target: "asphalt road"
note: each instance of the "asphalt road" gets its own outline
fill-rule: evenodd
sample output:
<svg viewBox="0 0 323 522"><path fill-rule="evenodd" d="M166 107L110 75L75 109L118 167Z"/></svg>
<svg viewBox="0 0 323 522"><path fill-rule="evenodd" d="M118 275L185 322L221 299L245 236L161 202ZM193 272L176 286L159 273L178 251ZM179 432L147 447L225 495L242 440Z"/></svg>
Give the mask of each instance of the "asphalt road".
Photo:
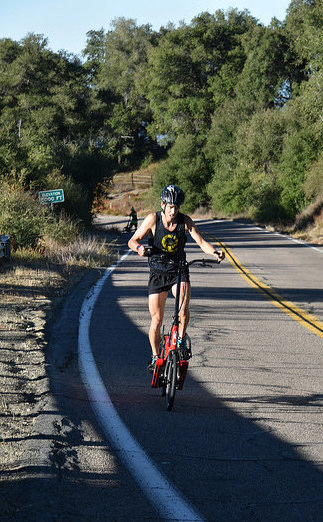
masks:
<svg viewBox="0 0 323 522"><path fill-rule="evenodd" d="M177 393L173 412L167 412L159 390L150 389L150 378L145 369L150 353L148 338L149 318L147 302L148 261L134 254L128 256L106 280L92 312L90 328L90 343L96 365L113 404L124 423L154 464L206 521L280 521L305 522L322 520L322 339L323 307L323 247L313 248L252 226L234 222L204 220L198 224L201 230L224 243L228 250L227 260L214 268L191 267L192 296L189 334L192 340L193 355L184 389ZM129 484L133 482L121 506L134 516L115 514L110 520L159 520L162 515L153 510L131 476L126 474ZM266 296L262 291L250 285L242 271L275 292ZM189 240L187 246L188 259L206 256ZM169 298L165 318L166 330L171 322L173 299ZM117 468L124 469L111 442L107 441L107 448L114 456ZM296 314L284 306L285 301L297 305ZM277 306L277 294L282 297L283 304Z"/></svg>

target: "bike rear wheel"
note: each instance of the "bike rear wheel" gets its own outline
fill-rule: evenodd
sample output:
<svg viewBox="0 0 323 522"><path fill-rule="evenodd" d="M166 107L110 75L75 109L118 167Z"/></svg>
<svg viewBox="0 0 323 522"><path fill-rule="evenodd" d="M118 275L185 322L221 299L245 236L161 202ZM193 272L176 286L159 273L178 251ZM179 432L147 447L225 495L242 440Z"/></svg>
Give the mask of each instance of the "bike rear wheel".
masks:
<svg viewBox="0 0 323 522"><path fill-rule="evenodd" d="M167 363L166 368L166 407L169 412L173 408L175 397L177 378L178 354L172 350L169 354Z"/></svg>

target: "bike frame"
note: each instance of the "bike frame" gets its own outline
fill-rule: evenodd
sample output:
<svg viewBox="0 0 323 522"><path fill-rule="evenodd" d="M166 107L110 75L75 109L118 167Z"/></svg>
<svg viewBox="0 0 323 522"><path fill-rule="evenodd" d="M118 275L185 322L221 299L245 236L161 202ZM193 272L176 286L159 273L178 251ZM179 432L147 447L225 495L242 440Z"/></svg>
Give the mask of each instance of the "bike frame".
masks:
<svg viewBox="0 0 323 522"><path fill-rule="evenodd" d="M180 261L178 267L177 279L176 284L177 285L176 290L173 321L171 328L170 334L164 335L161 353L156 362L151 385L154 388L161 386L164 386L164 376L166 364L169 356L170 351L174 351L178 349L178 338L179 316L179 307L182 276L182 271L187 264L185 261ZM177 352L179 355L179 377L176 388L180 390L183 388L184 383L188 367L188 361L181 359L179 352Z"/></svg>
<svg viewBox="0 0 323 522"><path fill-rule="evenodd" d="M167 365L171 364L170 359L170 352L176 352L176 362L177 366L176 379L176 389L181 390L184 384L188 368L188 361L182 359L178 346L179 309L180 307L180 296L182 276L182 272L185 266L189 266L194 263L198 263L204 266L209 266L220 262L216 260L200 259L196 259L189 262L181 261L178 266L177 281L177 285L175 299L174 313L172 326L169 334L163 336L162 343L162 349L160 354L156 361L151 384L152 388L163 387L165 390L167 375ZM169 410L172 408L174 397L172 403L167 409Z"/></svg>

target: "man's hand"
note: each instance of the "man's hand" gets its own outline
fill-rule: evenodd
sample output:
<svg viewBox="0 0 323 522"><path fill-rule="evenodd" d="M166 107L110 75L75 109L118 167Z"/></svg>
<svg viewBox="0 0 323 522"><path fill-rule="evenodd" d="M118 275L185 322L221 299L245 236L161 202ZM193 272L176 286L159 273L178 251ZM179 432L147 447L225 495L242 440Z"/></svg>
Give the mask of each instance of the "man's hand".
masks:
<svg viewBox="0 0 323 522"><path fill-rule="evenodd" d="M137 250L138 255L142 256L141 257L145 256L146 251L144 246L142 245L138 245L139 249L138 247Z"/></svg>
<svg viewBox="0 0 323 522"><path fill-rule="evenodd" d="M225 258L225 252L221 250L220 251L216 250L213 252L213 256L220 262Z"/></svg>

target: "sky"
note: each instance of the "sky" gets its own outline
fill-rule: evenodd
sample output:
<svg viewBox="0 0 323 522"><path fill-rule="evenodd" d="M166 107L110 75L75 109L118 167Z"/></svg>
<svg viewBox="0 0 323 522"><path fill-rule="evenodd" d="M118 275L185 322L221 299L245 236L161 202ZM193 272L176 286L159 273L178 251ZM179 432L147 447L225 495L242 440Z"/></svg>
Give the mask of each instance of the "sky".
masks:
<svg viewBox="0 0 323 522"><path fill-rule="evenodd" d="M149 24L156 30L172 21L176 27L181 20L189 24L194 17L205 11L214 14L217 9L226 10L230 8L236 8L240 11L246 9L264 25L269 25L273 16L282 22L285 18L287 9L291 0L273 0L269 1L259 0L164 0L158 1L152 0L0 0L0 38L9 38L19 41L29 33L43 34L48 40L48 47L54 51L62 50L79 55L85 47L87 38L86 33L90 30L98 30L102 28L107 32L111 27L111 23L115 18L122 17L135 19L138 25Z"/></svg>

